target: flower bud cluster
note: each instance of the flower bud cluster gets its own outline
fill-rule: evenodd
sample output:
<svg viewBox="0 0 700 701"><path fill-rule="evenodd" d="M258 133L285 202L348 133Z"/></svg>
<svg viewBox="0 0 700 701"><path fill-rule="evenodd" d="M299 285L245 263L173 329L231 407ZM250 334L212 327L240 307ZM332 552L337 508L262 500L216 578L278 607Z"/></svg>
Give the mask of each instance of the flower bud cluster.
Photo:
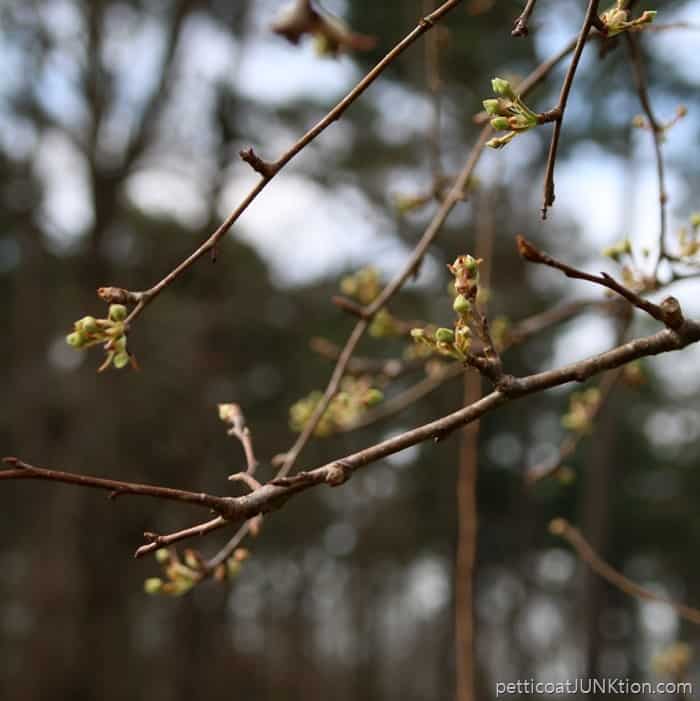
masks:
<svg viewBox="0 0 700 701"><path fill-rule="evenodd" d="M461 255L448 268L454 277L454 290L456 294L453 303L453 310L458 316L453 328L440 327L434 330L430 327L422 328L414 328L411 332L412 339L419 345L426 348L433 352L462 361L466 359L470 351L472 338L470 325L473 320L474 307L479 289L479 277L478 266L483 261L474 258L470 255Z"/></svg>
<svg viewBox="0 0 700 701"><path fill-rule="evenodd" d="M626 9L628 0L616 0L615 4L601 15L600 18L606 29L607 36L611 37L626 31L640 31L653 22L656 16L657 12L648 10L643 12L638 18L630 20L630 11Z"/></svg>
<svg viewBox="0 0 700 701"><path fill-rule="evenodd" d="M205 565L199 553L191 549L186 549L182 560L175 550L162 548L156 551L155 556L156 560L163 569L163 577L154 577L146 579L144 583L144 591L149 595L163 594L174 596L181 596L189 591L206 576ZM237 548L229 558L215 569L213 575L216 580L221 581L235 577L239 572L243 562L249 557L249 551L244 548Z"/></svg>
<svg viewBox="0 0 700 701"><path fill-rule="evenodd" d="M376 405L383 400L383 392L372 385L371 378L367 377L345 377L341 384L341 391L333 398L315 429L314 434L320 437L326 437L355 423L367 409ZM290 426L295 433L303 431L323 397L323 393L317 390L294 404L290 409Z"/></svg>
<svg viewBox="0 0 700 701"><path fill-rule="evenodd" d="M504 136L493 138L487 142L488 147L499 149L503 147L519 134L535 127L540 123L538 114L532 111L513 90L509 82L501 78L493 78L492 83L493 92L499 97L482 101L486 113L491 116L491 125L494 129L508 132Z"/></svg>
<svg viewBox="0 0 700 701"><path fill-rule="evenodd" d="M100 368L100 372L112 365L119 370L134 362L127 348L127 338L125 321L127 317L127 308L120 304L112 304L109 308L108 317L104 319L97 319L91 316L85 316L74 323L73 331L66 336L66 342L72 347L78 349L85 349L100 344L104 344L104 349L108 355Z"/></svg>

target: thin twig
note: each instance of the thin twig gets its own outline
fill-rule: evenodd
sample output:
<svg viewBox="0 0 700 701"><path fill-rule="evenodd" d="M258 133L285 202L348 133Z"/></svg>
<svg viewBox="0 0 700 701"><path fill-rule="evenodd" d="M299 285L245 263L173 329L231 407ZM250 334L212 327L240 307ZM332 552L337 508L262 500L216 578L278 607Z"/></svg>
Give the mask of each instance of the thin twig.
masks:
<svg viewBox="0 0 700 701"><path fill-rule="evenodd" d="M647 589L635 583L602 559L593 549L580 532L563 518L557 518L551 522L549 528L552 533L563 538L574 548L581 559L595 572L612 585L624 593L641 600L661 602L668 605L681 617L695 624L700 624L700 610L674 601Z"/></svg>
<svg viewBox="0 0 700 701"><path fill-rule="evenodd" d="M544 195L542 211L542 218L546 220L547 210L553 203L555 198L554 175L555 166L565 110L567 105L569 95L582 53L592 27L598 18L598 12L599 0L589 0L588 6L583 24L577 39L572 59L561 89L558 103L555 110L558 114L554 122L554 127L547 162L544 187Z"/></svg>
<svg viewBox="0 0 700 701"><path fill-rule="evenodd" d="M70 484L77 486L109 491L111 500L124 495L137 496L145 496L159 499L191 504L213 510L223 515L231 514L231 499L226 497L219 497L208 494L147 484L135 483L66 472L34 466L15 457L5 457L2 461L13 469L0 470L0 480L21 479L45 480Z"/></svg>
<svg viewBox="0 0 700 701"><path fill-rule="evenodd" d="M229 522L222 517L218 517L209 521L172 533L164 535L152 533L145 533L144 536L148 543L138 548L133 556L136 558L140 558L162 548L170 546L183 540L198 536L202 536L224 527Z"/></svg>
<svg viewBox="0 0 700 701"><path fill-rule="evenodd" d="M658 184L659 217L658 254L654 270L654 275L656 279L660 264L666 255L667 215L667 196L665 180L665 168L662 149L663 135L663 129L653 111L648 93L648 81L638 37L626 32L626 39L633 71L634 80L640 103L648 121L653 140Z"/></svg>
<svg viewBox="0 0 700 701"><path fill-rule="evenodd" d="M528 0L525 7L519 16L515 19L511 35L514 37L524 37L529 35L529 20L536 4L536 0Z"/></svg>
<svg viewBox="0 0 700 701"><path fill-rule="evenodd" d="M242 158L261 174L261 178L237 207L207 239L199 247L158 282L147 290L131 293L138 296L138 302L126 321L131 324L157 296L186 270L216 246L220 239L224 236L275 176L298 154L341 116L401 54L448 13L460 4L461 0L447 0L436 10L419 21L418 25L386 54L356 85L352 90L315 125L311 128L274 162L266 162L251 149L242 152Z"/></svg>
<svg viewBox="0 0 700 701"><path fill-rule="evenodd" d="M225 415L224 419L230 426L227 434L237 438L243 448L246 459L246 474L251 476L255 473L258 463L254 453L251 431L246 424L245 418L239 404L230 404L220 405L220 412L225 406Z"/></svg>
<svg viewBox="0 0 700 701"><path fill-rule="evenodd" d="M569 278L584 280L606 287L623 297L634 306L644 311L655 319L672 328L682 325L684 320L677 300L672 297L668 297L659 305L649 301L640 295L619 283L607 273L602 273L598 276L586 273L556 259L540 250L533 244L522 236L517 236L517 244L520 255L525 259L531 262L545 265L561 271Z"/></svg>

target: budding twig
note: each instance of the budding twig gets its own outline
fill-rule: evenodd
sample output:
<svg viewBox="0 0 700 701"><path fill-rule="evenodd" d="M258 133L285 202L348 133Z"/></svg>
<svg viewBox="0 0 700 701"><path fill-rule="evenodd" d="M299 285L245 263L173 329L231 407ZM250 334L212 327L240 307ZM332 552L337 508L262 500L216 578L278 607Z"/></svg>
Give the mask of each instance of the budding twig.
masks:
<svg viewBox="0 0 700 701"><path fill-rule="evenodd" d="M585 280L605 287L617 293L633 305L644 311L655 319L671 328L677 328L685 322L678 303L674 297L668 297L659 305L653 303L619 283L606 273L602 273L598 276L586 273L558 260L536 248L533 244L522 236L517 236L517 244L520 255L525 259L531 262L541 264L560 270L569 278Z"/></svg>
<svg viewBox="0 0 700 701"><path fill-rule="evenodd" d="M162 279L147 290L131 293L136 296L137 302L128 319L129 323L133 322L154 299L186 270L215 247L220 240L229 230L274 177L295 157L341 116L398 57L418 39L446 15L460 4L461 0L447 0L431 14L425 17L368 72L343 99L338 102L324 117L301 137L278 159L272 163L262 160L251 148L242 152L240 156L262 175L261 179L249 192L239 205L201 245Z"/></svg>

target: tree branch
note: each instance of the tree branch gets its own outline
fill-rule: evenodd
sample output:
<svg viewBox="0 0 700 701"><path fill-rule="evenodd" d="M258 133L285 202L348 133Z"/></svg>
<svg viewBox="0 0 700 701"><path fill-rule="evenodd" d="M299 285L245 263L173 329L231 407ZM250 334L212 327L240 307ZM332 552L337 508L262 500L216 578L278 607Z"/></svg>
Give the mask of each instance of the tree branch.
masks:
<svg viewBox="0 0 700 701"><path fill-rule="evenodd" d="M569 278L585 280L605 287L615 292L624 298L634 306L642 310L658 321L671 328L681 327L684 321L678 301L673 297L668 297L659 305L653 303L619 283L606 273L602 273L598 276L586 273L556 259L540 250L533 244L522 236L518 235L517 244L520 255L525 259L531 262L548 266L561 271Z"/></svg>
<svg viewBox="0 0 700 701"><path fill-rule="evenodd" d="M601 372L618 367L639 358L681 349L700 340L700 322L686 320L678 329L666 328L650 336L638 338L605 352L559 368L519 378L506 376L499 388L472 404L446 416L309 471L276 479L245 495L237 497L220 497L168 488L122 482L33 467L15 458L4 459L16 469L0 471L0 479L41 479L106 490L115 494L136 494L196 504L214 509L222 517L167 536L150 536L156 539L139 549L138 556L152 552L162 545L223 527L230 523L244 521L279 508L293 495L320 484L339 485L348 480L356 470L410 447L429 440L440 440L509 401L571 382L581 382Z"/></svg>
<svg viewBox="0 0 700 701"><path fill-rule="evenodd" d="M647 76L638 38L630 33L626 33L625 37L628 47L635 85L642 108L648 120L653 140L658 184L659 218L658 255L654 271L654 278L658 273L659 265L666 255L667 215L667 196L665 180L665 168L662 151L663 129L653 111L648 93Z"/></svg>
<svg viewBox="0 0 700 701"><path fill-rule="evenodd" d="M274 177L300 152L343 114L367 89L403 52L447 14L460 4L461 0L448 0L431 14L421 19L417 26L376 64L352 90L315 125L300 138L279 158L273 162L266 162L251 150L242 152L251 157L243 156L263 176L238 206L206 240L191 254L151 288L137 293L139 300L127 319L129 323L133 322L156 297L186 270L216 246L219 241L229 230Z"/></svg>
<svg viewBox="0 0 700 701"><path fill-rule="evenodd" d="M670 599L649 590L637 584L625 576L606 562L597 554L579 531L562 518L556 518L550 524L550 532L566 540L576 551L579 556L590 568L613 586L632 597L648 601L657 601L667 604L681 617L695 624L700 625L700 610L692 607L677 603Z"/></svg>
<svg viewBox="0 0 700 701"><path fill-rule="evenodd" d="M42 480L60 482L77 486L103 490L110 492L109 498L114 499L122 495L145 496L165 500L187 503L211 509L223 515L231 514L231 499L229 498L153 485L127 482L72 473L39 467L29 464L15 457L5 457L2 461L13 469L0 471L0 480L16 480L27 479Z"/></svg>
<svg viewBox="0 0 700 701"><path fill-rule="evenodd" d="M553 203L555 198L554 177L554 172L563 119L567 104L569 95L585 44L598 16L599 0L589 0L588 6L583 24L577 39L572 60L562 86L557 106L554 110L559 114L554 121L554 127L547 162L544 187L544 195L542 212L542 218L546 220L547 210Z"/></svg>

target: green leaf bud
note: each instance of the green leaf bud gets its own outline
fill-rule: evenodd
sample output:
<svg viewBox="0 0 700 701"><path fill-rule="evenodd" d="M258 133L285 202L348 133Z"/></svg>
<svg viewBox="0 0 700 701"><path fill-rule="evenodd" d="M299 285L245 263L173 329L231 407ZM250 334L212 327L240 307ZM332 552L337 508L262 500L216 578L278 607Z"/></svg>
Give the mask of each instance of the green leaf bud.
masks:
<svg viewBox="0 0 700 701"><path fill-rule="evenodd" d="M500 114L501 110L501 105L498 99L493 98L491 99L487 99L482 102L484 109L488 114L492 116L496 116Z"/></svg>
<svg viewBox="0 0 700 701"><path fill-rule="evenodd" d="M510 129L509 120L505 117L500 116L492 119L490 123L493 128L497 130L506 130Z"/></svg>
<svg viewBox="0 0 700 701"><path fill-rule="evenodd" d="M442 327L437 329L435 336L436 340L441 343L450 343L454 342L454 333L452 329Z"/></svg>
<svg viewBox="0 0 700 701"><path fill-rule="evenodd" d="M95 318L91 316L85 316L78 322L77 322L76 326L79 324L83 331L92 334L97 333L99 329Z"/></svg>
<svg viewBox="0 0 700 701"><path fill-rule="evenodd" d="M166 564L170 559L170 554L166 548L161 548L155 551L155 557L156 561L160 564Z"/></svg>
<svg viewBox="0 0 700 701"><path fill-rule="evenodd" d="M510 84L507 80L497 77L492 80L492 88L494 93L499 96L510 99L515 99L515 95L512 88Z"/></svg>
<svg viewBox="0 0 700 701"><path fill-rule="evenodd" d="M147 578L144 583L144 590L147 594L152 595L160 593L163 587L163 581L159 578Z"/></svg>
<svg viewBox="0 0 700 701"><path fill-rule="evenodd" d="M453 303L453 308L456 313L462 315L468 314L471 310L471 303L463 295L459 294L455 299Z"/></svg>
<svg viewBox="0 0 700 701"><path fill-rule="evenodd" d="M109 320L116 322L124 321L127 316L127 310L126 306L119 304L114 304L109 306Z"/></svg>
<svg viewBox="0 0 700 701"><path fill-rule="evenodd" d="M129 364L130 359L128 352L116 352L113 359L113 363L116 369L121 369L125 367Z"/></svg>
<svg viewBox="0 0 700 701"><path fill-rule="evenodd" d="M86 340L86 338L82 331L76 331L71 333L66 336L66 341L70 346L75 348L79 348L83 346Z"/></svg>
<svg viewBox="0 0 700 701"><path fill-rule="evenodd" d="M114 340L113 345L114 350L118 352L118 353L122 353L126 352L127 344L127 336L123 335Z"/></svg>

